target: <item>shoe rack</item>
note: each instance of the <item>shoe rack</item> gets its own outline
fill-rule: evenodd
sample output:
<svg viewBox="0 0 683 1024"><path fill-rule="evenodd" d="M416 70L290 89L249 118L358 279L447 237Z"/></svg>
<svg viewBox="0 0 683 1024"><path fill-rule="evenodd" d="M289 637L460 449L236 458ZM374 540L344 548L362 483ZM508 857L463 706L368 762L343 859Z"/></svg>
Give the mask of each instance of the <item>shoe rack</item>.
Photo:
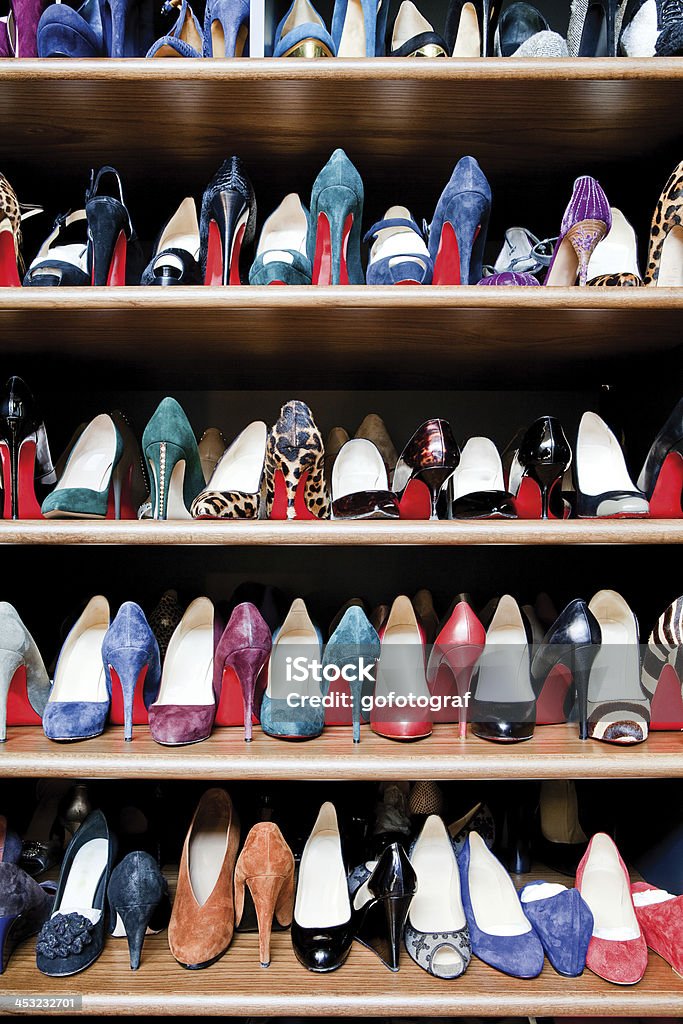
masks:
<svg viewBox="0 0 683 1024"><path fill-rule="evenodd" d="M641 243L647 236L652 209L671 168L681 159L683 62L672 60L486 60L6 61L0 68L1 166L26 202L50 200L50 208L76 208L91 166L112 163L122 175L139 235L151 240L180 195L199 194L222 158L239 152L254 182L262 219L288 190L305 192L334 147L343 146L365 178L367 225L381 214L387 192L396 189L418 217L428 216L458 156L474 153L492 182L496 223L536 223L556 231L575 173L603 176L612 203L629 211ZM271 422L281 400L297 396L309 400L324 431L357 409L381 411L398 443L407 438L421 413L451 417L459 436L480 431L499 414L502 393L526 422L565 403L569 425L611 384L638 451L645 449L681 393L683 293L672 289L276 288L0 289L0 346L7 374L20 372L43 399L47 422L67 437L88 411L124 407L140 430L161 392L179 396L198 430L217 418L219 427L239 400ZM399 523L0 522L3 578L17 600L45 605L46 635L71 601L102 590L115 600L158 595L167 584L226 598L237 581L256 579L317 595L328 616L354 591L384 595L430 586L442 603L465 587L483 593L558 590L558 602L608 585L622 590L647 628L681 589L683 520ZM405 959L395 976L357 944L343 969L316 977L297 965L287 933L273 935L273 963L266 972L258 966L255 935L238 934L226 958L205 971L182 971L168 952L165 934L148 938L142 970L131 975L124 947L109 942L98 963L74 980L46 979L35 970L30 942L15 954L2 986L5 994L82 994L87 1013L357 1016L683 1016L683 981L652 954L642 983L625 989L591 976L563 979L548 967L532 982L510 979L475 960L464 977L451 984L429 976ZM220 729L203 745L161 748L140 727L128 745L119 729L80 744L54 744L37 729L13 730L0 752L0 780L29 777L308 780L595 778L683 779L683 734L656 733L635 750L579 741L573 725L540 727L531 741L510 747L455 735L455 726L437 726L432 737L413 745L392 743L366 731L355 748L346 730L328 729L320 738L295 746L260 735L246 748L239 730Z"/></svg>

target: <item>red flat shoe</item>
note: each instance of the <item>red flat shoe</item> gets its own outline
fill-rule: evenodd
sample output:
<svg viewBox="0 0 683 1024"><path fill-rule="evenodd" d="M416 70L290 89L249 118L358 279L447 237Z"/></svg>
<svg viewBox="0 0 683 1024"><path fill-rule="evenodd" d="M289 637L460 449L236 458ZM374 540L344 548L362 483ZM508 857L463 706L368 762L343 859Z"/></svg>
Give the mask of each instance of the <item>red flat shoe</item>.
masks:
<svg viewBox="0 0 683 1024"><path fill-rule="evenodd" d="M636 916L648 947L665 960L679 977L683 977L683 896L677 896L644 882L636 882L631 887Z"/></svg>
<svg viewBox="0 0 683 1024"><path fill-rule="evenodd" d="M610 837L603 833L594 835L577 869L576 887L592 912L594 920L593 935L589 944L586 965L593 973L614 984L627 985L635 984L641 980L647 966L647 947L633 903L629 874L616 846Z"/></svg>
<svg viewBox="0 0 683 1024"><path fill-rule="evenodd" d="M453 697L453 687L459 703L455 709L446 705L432 714L432 721L459 723L459 738L466 738L468 705L463 703L470 690L472 676L485 645L486 633L484 627L468 603L464 599L459 598L450 616L434 642L427 667L427 680L432 696L442 699Z"/></svg>
<svg viewBox="0 0 683 1024"><path fill-rule="evenodd" d="M377 667L373 706L370 719L372 730L379 735L398 740L411 740L426 737L432 733L432 719L430 707L430 695L425 676L425 638L410 599L399 595L393 603L389 617L379 633L381 644L380 657Z"/></svg>

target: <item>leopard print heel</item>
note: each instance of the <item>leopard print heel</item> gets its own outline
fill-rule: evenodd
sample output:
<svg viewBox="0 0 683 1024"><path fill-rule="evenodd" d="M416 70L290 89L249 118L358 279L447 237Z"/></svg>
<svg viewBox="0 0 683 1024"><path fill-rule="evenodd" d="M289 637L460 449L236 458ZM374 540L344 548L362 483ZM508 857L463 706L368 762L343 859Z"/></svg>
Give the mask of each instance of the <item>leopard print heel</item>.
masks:
<svg viewBox="0 0 683 1024"><path fill-rule="evenodd" d="M591 287L639 287L643 285L642 280L636 274L628 272L623 273L601 274L587 281L587 285Z"/></svg>
<svg viewBox="0 0 683 1024"><path fill-rule="evenodd" d="M0 173L0 287L19 287L21 283L20 275L24 267L21 251L21 212L16 193L5 176Z"/></svg>
<svg viewBox="0 0 683 1024"><path fill-rule="evenodd" d="M683 243L683 161L681 161L670 176L657 203L653 216L650 237L647 266L644 282L646 286L675 287L683 287L683 261L678 254Z"/></svg>
<svg viewBox="0 0 683 1024"><path fill-rule="evenodd" d="M330 515L329 497L324 477L324 446L322 436L307 405L301 401L293 400L282 406L279 419L270 432L267 445L265 469L265 506L267 519L328 519Z"/></svg>

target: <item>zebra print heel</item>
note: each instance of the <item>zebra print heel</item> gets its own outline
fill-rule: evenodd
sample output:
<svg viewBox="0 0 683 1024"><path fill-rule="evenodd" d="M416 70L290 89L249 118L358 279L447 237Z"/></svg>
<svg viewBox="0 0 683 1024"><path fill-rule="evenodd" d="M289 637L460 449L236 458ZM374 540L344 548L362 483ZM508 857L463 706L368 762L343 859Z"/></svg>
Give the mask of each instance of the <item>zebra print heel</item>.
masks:
<svg viewBox="0 0 683 1024"><path fill-rule="evenodd" d="M660 616L650 636L643 661L641 681L651 700L651 713L650 730L673 731L683 730L683 597L679 597Z"/></svg>

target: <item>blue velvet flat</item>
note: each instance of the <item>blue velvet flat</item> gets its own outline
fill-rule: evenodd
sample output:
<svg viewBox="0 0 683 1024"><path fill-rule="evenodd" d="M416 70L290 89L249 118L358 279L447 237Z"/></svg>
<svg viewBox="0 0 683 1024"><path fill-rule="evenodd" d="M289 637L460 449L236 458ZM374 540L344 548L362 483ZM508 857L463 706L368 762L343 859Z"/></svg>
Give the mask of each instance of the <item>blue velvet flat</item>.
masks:
<svg viewBox="0 0 683 1024"><path fill-rule="evenodd" d="M271 655L268 667L268 684L262 699L260 711L260 721L263 731L269 735L285 739L307 739L320 735L324 729L325 710L322 704L322 690L306 673L306 666L313 662L322 663L322 636L318 627L312 622L302 599L295 599L282 626L274 632ZM277 643L284 638L289 634L296 634L297 642ZM312 695L316 698L313 704L302 698ZM306 677L301 680L296 677L301 673ZM301 670L296 664L301 661Z"/></svg>
<svg viewBox="0 0 683 1024"><path fill-rule="evenodd" d="M140 606L132 602L124 602L104 637L102 645L102 658L109 695L119 710L122 704L124 723L124 740L131 741L133 724L143 724L147 719L145 712L140 706L140 696L145 710L155 701L159 691L161 676L159 649L157 641Z"/></svg>
<svg viewBox="0 0 683 1024"><path fill-rule="evenodd" d="M336 57L336 47L322 17L308 0L293 0L289 9L276 28L273 47L273 57Z"/></svg>
<svg viewBox="0 0 683 1024"><path fill-rule="evenodd" d="M477 832L471 832L464 845L459 859L462 899L469 930L472 951L479 959L500 971L514 977L533 978L539 975L543 967L544 951L540 939L525 915L513 883L505 868L490 851Z"/></svg>
<svg viewBox="0 0 683 1024"><path fill-rule="evenodd" d="M384 218L373 225L365 235L364 243L373 240L366 272L366 282L370 285L396 285L401 284L428 285L432 282L433 262L421 230L405 207L394 206L387 210Z"/></svg>
<svg viewBox="0 0 683 1024"><path fill-rule="evenodd" d="M569 977L579 976L585 967L586 957L593 930L593 915L577 888L569 889L562 885L536 881L526 885L519 894L524 913L538 935L550 963L559 974Z"/></svg>

